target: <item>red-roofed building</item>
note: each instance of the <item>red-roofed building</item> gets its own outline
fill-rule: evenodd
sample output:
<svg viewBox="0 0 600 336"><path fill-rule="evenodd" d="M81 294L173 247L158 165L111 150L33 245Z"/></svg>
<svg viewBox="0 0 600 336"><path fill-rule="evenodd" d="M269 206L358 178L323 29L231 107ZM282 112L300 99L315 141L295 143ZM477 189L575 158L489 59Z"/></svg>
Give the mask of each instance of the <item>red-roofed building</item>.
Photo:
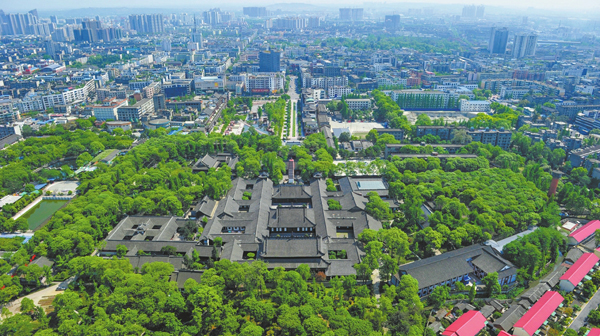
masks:
<svg viewBox="0 0 600 336"><path fill-rule="evenodd" d="M499 332L498 336L513 336L507 332L502 330L502 331Z"/></svg>
<svg viewBox="0 0 600 336"><path fill-rule="evenodd" d="M569 245L576 245L580 243L587 238L594 234L597 229L600 229L600 220L592 220L585 225L571 233L568 238Z"/></svg>
<svg viewBox="0 0 600 336"><path fill-rule="evenodd" d="M558 292L552 291L548 291L528 310L514 326L513 336L533 336L534 334L560 305L564 299Z"/></svg>
<svg viewBox="0 0 600 336"><path fill-rule="evenodd" d="M485 327L486 319L482 313L478 311L471 310L465 313L459 317L456 321L446 328L442 335L445 336L475 336L479 331Z"/></svg>
<svg viewBox="0 0 600 336"><path fill-rule="evenodd" d="M592 328L587 335L588 336L600 336L600 328Z"/></svg>
<svg viewBox="0 0 600 336"><path fill-rule="evenodd" d="M569 292L574 290L574 289L582 280L595 265L600 259L600 258L593 253L585 253L561 276L560 281L560 289Z"/></svg>

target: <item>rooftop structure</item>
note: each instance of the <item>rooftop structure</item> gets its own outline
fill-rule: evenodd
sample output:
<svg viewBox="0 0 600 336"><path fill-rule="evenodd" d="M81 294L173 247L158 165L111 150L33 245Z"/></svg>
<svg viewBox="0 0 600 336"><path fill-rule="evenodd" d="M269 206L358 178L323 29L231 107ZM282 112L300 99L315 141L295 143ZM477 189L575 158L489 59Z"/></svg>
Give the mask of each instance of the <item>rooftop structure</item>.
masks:
<svg viewBox="0 0 600 336"><path fill-rule="evenodd" d="M419 282L419 295L424 296L428 295L433 291L435 287L446 285L451 285L458 281L462 281L467 279L469 273L474 273L481 278L490 273L497 272L501 285L509 284L516 280L517 268L511 263L500 256L489 246L475 244L471 246L448 252L442 254L403 265L399 266L399 273L392 278L392 284L398 284L401 276L405 274L409 274Z"/></svg>
<svg viewBox="0 0 600 336"><path fill-rule="evenodd" d="M462 315L454 322L449 326L446 329L442 334L444 336L475 336L479 331L485 327L486 319L482 313L474 310L470 310Z"/></svg>
<svg viewBox="0 0 600 336"><path fill-rule="evenodd" d="M300 264L308 264L314 272L324 272L326 276L339 276L356 274L353 264L360 262L362 253L358 248L355 238L365 229L379 230L382 224L364 212L367 201L366 194L370 191L375 191L385 199L388 192L381 178L354 178L346 177L339 180L340 191L327 192L324 179L313 179L309 185L274 185L271 180L262 177L255 179L234 179L232 188L223 199L216 201L205 197L190 209L195 219L187 219L172 217L131 216L122 220L107 238L106 247L101 251L101 255L111 255L116 253L116 245L125 245L128 249L127 257L135 264L150 262L151 258L139 258L136 253L141 250L157 258L165 258L160 249L167 245L175 247L177 256L173 256L168 260L178 269L184 267L181 260L184 255L192 256L194 249L203 260L213 257L214 240L218 237L224 242L218 256L232 261L245 262L249 259L248 254L254 254L255 258L267 262L269 268L282 267L295 270ZM203 231L193 240L186 240L181 233L188 221L200 221L204 216L208 219ZM328 210L327 199L335 199L341 204L343 210ZM218 157L205 156L200 161L212 167L219 162ZM345 259L330 258L330 253L345 250Z"/></svg>
<svg viewBox="0 0 600 336"><path fill-rule="evenodd" d="M568 237L568 241L569 245L576 245L582 242L593 235L597 229L600 229L600 220L592 220L580 228L571 233Z"/></svg>
<svg viewBox="0 0 600 336"><path fill-rule="evenodd" d="M568 269L560 279L560 289L569 292L573 290L577 286L596 264L600 259L593 253L585 253Z"/></svg>
<svg viewBox="0 0 600 336"><path fill-rule="evenodd" d="M558 307L562 303L564 299L558 292L552 291L548 291L528 310L514 326L513 334L516 336L533 336L542 325Z"/></svg>

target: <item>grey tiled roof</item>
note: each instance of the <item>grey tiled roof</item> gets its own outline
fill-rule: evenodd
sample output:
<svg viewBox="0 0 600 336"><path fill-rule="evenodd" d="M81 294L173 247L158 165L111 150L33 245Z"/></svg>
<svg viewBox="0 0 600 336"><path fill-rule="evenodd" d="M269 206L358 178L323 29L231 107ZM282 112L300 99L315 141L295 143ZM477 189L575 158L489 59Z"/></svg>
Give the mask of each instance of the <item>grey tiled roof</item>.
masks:
<svg viewBox="0 0 600 336"><path fill-rule="evenodd" d="M328 276L338 276L356 274L353 265L360 262L364 253L357 247L356 236L366 228L377 230L382 227L381 223L361 210L367 199L358 192L353 192L349 181L340 184L341 190L336 197L341 200L343 210L329 211L326 203L328 196L325 179L312 179L310 184L299 186L274 186L272 180L265 178L249 179L235 178L232 182L233 186L221 200L215 200L205 197L194 207L199 217L204 215L209 218L197 241L182 241L178 231L189 220L175 217L131 216L123 219L108 236L103 253L114 253L118 244L125 245L128 249L127 257L135 267L141 267L145 262L158 261L172 262L176 270L184 267L182 257L153 256L137 256L138 251L159 252L165 245L173 246L180 255L191 255L196 251L203 259L212 257L214 247L207 243L220 236L224 244L220 252L221 258L239 262L252 262L244 258L248 252L256 253L256 259L265 261L270 269L277 267L295 269L301 264L307 264L315 270L325 271ZM311 237L273 238L270 229L285 228L286 232L305 233ZM329 260L329 250L346 250L347 260ZM348 230L355 237L345 238L337 238L338 226ZM244 192L252 192L250 200L244 200ZM311 229L303 232L302 228ZM293 199L294 206L289 205Z"/></svg>
<svg viewBox="0 0 600 336"><path fill-rule="evenodd" d="M267 258L287 258L292 257L296 258L313 257L320 257L324 254L319 251L319 239L315 238L300 239L296 238L291 239L275 238L269 238L264 241L264 253L260 256Z"/></svg>
<svg viewBox="0 0 600 336"><path fill-rule="evenodd" d="M172 273L169 281L173 281L177 283L178 288L184 288L184 284L188 279L192 279L196 281L196 282L200 282L201 277L204 272L205 271L202 271L181 270Z"/></svg>
<svg viewBox="0 0 600 336"><path fill-rule="evenodd" d="M299 185L282 185L275 188L274 194L272 198L275 200L282 199L303 199L307 200L311 198L310 187L303 186Z"/></svg>
<svg viewBox="0 0 600 336"><path fill-rule="evenodd" d="M509 309L505 311L503 315L494 322L494 326L500 329L505 331L509 331L520 318L525 314L526 310L522 306L518 305L512 305Z"/></svg>
<svg viewBox="0 0 600 336"><path fill-rule="evenodd" d="M504 265L510 267L506 270L499 273L499 278L503 278L505 273L509 272L516 273L516 268L510 262L505 260L498 256L491 258L485 254L495 255L491 247L477 244L471 246L448 252L442 254L403 265L399 266L400 274L409 274L419 281L419 289L428 287L473 272L473 268L469 264L467 260L470 259L476 260L484 256L480 264L490 270L497 271L500 265L497 261L503 261ZM492 265L488 266L485 261L492 261Z"/></svg>
<svg viewBox="0 0 600 336"><path fill-rule="evenodd" d="M480 310L480 311L486 319L488 318L494 313L495 309L493 306L489 305L484 305Z"/></svg>
<svg viewBox="0 0 600 336"><path fill-rule="evenodd" d="M292 208L287 207L285 208L278 208L270 211L268 227L277 228L299 227L304 228L311 228L315 226L313 209L294 207L296 208Z"/></svg>
<svg viewBox="0 0 600 336"><path fill-rule="evenodd" d="M518 303L526 306L530 306L534 304L542 297L544 293L551 289L550 288L547 284L543 283L541 283L532 288L525 293L521 296L521 301Z"/></svg>
<svg viewBox="0 0 600 336"><path fill-rule="evenodd" d="M565 257L565 262L569 262L572 264L576 262L583 254L583 251L578 248L574 247L576 248L571 248Z"/></svg>
<svg viewBox="0 0 600 336"><path fill-rule="evenodd" d="M162 257L152 256L134 256L132 257L126 257L130 262L134 268L136 267L141 270L142 266L147 263L158 262L164 262L169 263L173 265L175 270L181 269L183 265L183 257L167 256Z"/></svg>
<svg viewBox="0 0 600 336"><path fill-rule="evenodd" d="M544 283L548 285L551 289L559 283L560 279L561 276L566 272L567 268L564 266L558 266L558 268L553 271L545 276L541 281L540 279L540 283Z"/></svg>

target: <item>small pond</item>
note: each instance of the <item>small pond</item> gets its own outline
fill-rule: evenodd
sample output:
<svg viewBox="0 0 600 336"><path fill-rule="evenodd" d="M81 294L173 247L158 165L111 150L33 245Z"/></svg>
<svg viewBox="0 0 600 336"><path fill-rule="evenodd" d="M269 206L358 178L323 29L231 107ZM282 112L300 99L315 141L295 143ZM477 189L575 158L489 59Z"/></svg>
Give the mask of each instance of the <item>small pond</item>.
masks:
<svg viewBox="0 0 600 336"><path fill-rule="evenodd" d="M57 211L65 204L69 201L66 200L43 200L36 205L24 214L21 216L27 220L28 220L30 230L35 230L53 215Z"/></svg>

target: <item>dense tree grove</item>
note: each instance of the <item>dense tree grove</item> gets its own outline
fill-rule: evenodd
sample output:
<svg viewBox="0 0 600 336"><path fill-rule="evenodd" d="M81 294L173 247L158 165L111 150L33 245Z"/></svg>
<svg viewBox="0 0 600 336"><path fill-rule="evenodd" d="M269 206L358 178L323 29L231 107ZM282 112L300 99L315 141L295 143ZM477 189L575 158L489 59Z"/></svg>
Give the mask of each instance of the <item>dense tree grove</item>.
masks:
<svg viewBox="0 0 600 336"><path fill-rule="evenodd" d="M554 263L559 255L559 253L565 253L567 249L566 240L564 236L558 231L553 228L538 228L536 231L506 245L503 249L503 254L520 268L519 275L526 279L531 279L536 269L542 270L547 263Z"/></svg>
<svg viewBox="0 0 600 336"><path fill-rule="evenodd" d="M374 90L372 93L373 98L377 107L377 109L372 113L377 120L387 122L391 128L403 129L408 132L411 128L410 124L400 108L390 97L386 95L382 92L378 90Z"/></svg>
<svg viewBox="0 0 600 336"><path fill-rule="evenodd" d="M139 273L135 272L127 259L106 260L94 257L82 257L71 260L67 267L70 273L79 275L76 285L54 299L54 312L48 315L31 304L25 304L24 313L7 318L0 327L0 334L13 334L26 335L36 333L43 335L65 334L76 335L129 335L133 334L172 335L304 335L312 336L332 335L383 335L383 327L389 328L393 335L423 335L423 306L417 294L418 286L415 280L409 276L403 276L399 287L386 287L378 303L367 286L359 286L353 276L331 279L331 288L325 288L305 266L289 272L279 267L269 271L264 263L257 261L251 264L238 264L224 260L216 262L215 267L204 271L201 284L189 278L181 291L168 279L173 270L173 265L158 262L144 265Z"/></svg>
<svg viewBox="0 0 600 336"><path fill-rule="evenodd" d="M272 103L267 103L262 106L265 112L272 124L271 124L275 134L281 136L283 129L283 127L285 116L286 99L281 98L276 101Z"/></svg>
<svg viewBox="0 0 600 336"><path fill-rule="evenodd" d="M443 168L437 158L431 158L427 161L419 159L394 160L386 169L386 177L390 183L390 196L404 200L401 209L404 216L394 220L392 225L410 231L417 231L415 237L415 251L429 254L445 245L448 248L456 248L487 240L494 236L506 237L523 230L531 225L554 226L559 222L558 209L555 203L548 203L547 196L521 174L505 169L487 168L487 160L482 157L476 159L461 159L470 163L462 163L457 170L456 162L447 161ZM430 226L424 230L418 231L418 227L425 221L421 207L424 201L430 202L432 213L427 220Z"/></svg>
<svg viewBox="0 0 600 336"><path fill-rule="evenodd" d="M0 189L6 193L12 193L23 188L26 183L46 180L39 175L44 171L36 173L35 169L64 158L75 158L84 153L95 155L103 148L127 149L133 141L127 136L114 136L105 132L96 133L88 130L67 131L60 125L54 128L54 135L39 137L30 137L0 152Z"/></svg>

